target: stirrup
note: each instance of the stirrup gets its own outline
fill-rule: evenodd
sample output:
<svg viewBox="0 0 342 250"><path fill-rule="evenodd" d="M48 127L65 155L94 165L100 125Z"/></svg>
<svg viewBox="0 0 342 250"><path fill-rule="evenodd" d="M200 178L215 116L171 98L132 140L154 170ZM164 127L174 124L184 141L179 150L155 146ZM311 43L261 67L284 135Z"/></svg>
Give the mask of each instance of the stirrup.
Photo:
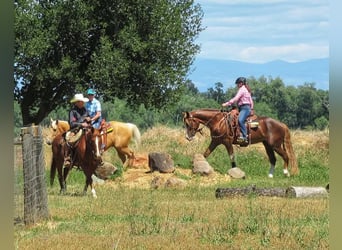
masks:
<svg viewBox="0 0 342 250"><path fill-rule="evenodd" d="M64 165L63 163L64 166L69 168L71 166L71 162L70 158L66 159L68 158L64 159Z"/></svg>

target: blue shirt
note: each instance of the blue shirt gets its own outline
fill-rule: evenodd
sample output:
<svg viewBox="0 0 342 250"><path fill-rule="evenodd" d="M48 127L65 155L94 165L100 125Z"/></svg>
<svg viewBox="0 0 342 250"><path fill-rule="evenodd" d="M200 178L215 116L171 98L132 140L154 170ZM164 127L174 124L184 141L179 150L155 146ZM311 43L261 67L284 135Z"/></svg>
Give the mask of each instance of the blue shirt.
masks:
<svg viewBox="0 0 342 250"><path fill-rule="evenodd" d="M95 98L91 101L88 101L86 104L86 108L91 118L95 116L98 111L102 112L101 111L101 106L100 102L96 99ZM101 115L97 120L93 121L92 122L92 126L97 129L101 128L100 127L100 124L102 119Z"/></svg>

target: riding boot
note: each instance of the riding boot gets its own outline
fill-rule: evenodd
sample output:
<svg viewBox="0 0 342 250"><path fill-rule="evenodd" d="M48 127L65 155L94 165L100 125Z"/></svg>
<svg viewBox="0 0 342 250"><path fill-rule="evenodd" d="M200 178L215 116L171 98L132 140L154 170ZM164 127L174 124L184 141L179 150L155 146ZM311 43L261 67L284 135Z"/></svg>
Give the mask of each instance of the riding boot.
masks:
<svg viewBox="0 0 342 250"><path fill-rule="evenodd" d="M69 168L71 165L71 159L70 155L66 155L68 156L65 156L64 161L64 166Z"/></svg>
<svg viewBox="0 0 342 250"><path fill-rule="evenodd" d="M64 166L69 168L70 166L71 168L71 154L69 146L67 146L67 148L64 153Z"/></svg>

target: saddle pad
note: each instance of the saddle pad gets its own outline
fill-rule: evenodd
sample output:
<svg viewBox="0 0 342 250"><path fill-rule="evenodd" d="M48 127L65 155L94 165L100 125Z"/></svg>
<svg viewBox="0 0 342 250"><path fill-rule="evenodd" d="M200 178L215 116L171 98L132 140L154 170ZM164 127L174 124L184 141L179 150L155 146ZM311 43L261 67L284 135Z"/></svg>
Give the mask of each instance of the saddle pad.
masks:
<svg viewBox="0 0 342 250"><path fill-rule="evenodd" d="M255 121L250 121L252 122L248 122L251 128L257 128L259 126L259 122Z"/></svg>

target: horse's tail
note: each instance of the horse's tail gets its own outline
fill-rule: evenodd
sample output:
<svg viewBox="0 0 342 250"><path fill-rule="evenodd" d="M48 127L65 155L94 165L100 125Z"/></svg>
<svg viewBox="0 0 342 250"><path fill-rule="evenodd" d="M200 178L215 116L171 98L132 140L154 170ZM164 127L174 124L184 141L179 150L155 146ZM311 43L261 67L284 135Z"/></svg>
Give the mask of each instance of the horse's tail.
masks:
<svg viewBox="0 0 342 250"><path fill-rule="evenodd" d="M299 170L297 160L295 155L293 149L291 141L291 137L289 128L286 125L285 128L285 134L284 141L285 151L287 152L289 159L289 164L291 167L290 172L291 170L291 175L297 175L299 174Z"/></svg>
<svg viewBox="0 0 342 250"><path fill-rule="evenodd" d="M135 141L136 145L139 145L141 141L141 136L140 132L138 128L135 124L131 124L132 126L132 130L133 140Z"/></svg>

